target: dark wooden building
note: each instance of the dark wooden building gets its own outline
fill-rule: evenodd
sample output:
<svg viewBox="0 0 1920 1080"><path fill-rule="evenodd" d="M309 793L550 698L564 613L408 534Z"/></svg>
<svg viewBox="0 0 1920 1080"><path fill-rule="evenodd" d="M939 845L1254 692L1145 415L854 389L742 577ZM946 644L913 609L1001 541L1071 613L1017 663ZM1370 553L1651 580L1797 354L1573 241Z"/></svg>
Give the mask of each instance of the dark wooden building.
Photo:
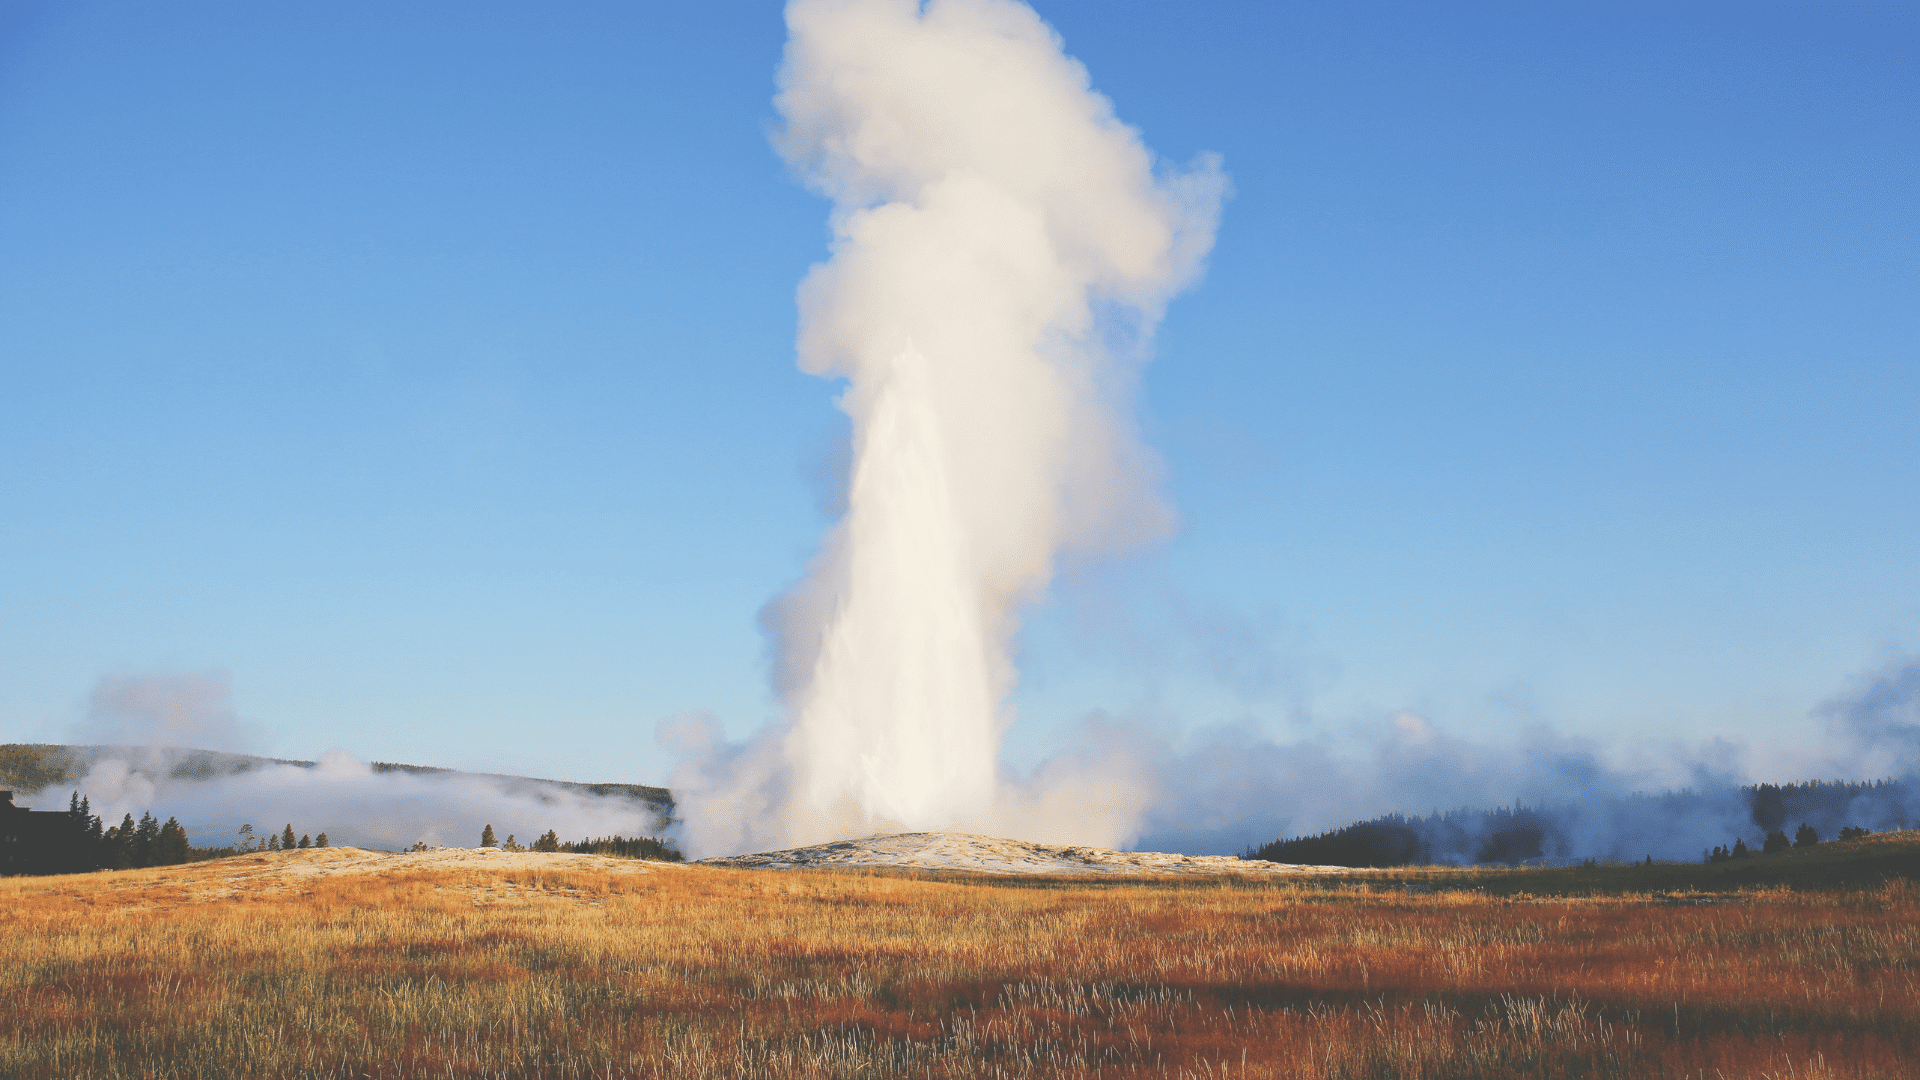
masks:
<svg viewBox="0 0 1920 1080"><path fill-rule="evenodd" d="M0 790L0 875L40 874L55 873L69 869L73 845L73 814L65 811L36 811L14 804L13 792Z"/></svg>

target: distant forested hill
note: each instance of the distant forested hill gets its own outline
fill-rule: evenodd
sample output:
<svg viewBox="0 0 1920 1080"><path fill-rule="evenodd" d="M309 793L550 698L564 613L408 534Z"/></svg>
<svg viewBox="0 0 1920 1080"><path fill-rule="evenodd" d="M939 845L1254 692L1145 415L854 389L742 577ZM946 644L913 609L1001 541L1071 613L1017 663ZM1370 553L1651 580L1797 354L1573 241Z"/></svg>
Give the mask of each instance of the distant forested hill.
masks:
<svg viewBox="0 0 1920 1080"><path fill-rule="evenodd" d="M1365 867L1444 864L1515 864L1534 861L1676 859L1702 857L1712 848L1743 843L1758 853L1770 833L1796 834L1803 823L1821 839L1834 839L1843 828L1862 828L1877 832L1910 828L1920 820L1920 784L1909 778L1869 782L1815 781L1782 785L1766 784L1708 792L1683 791L1550 805L1455 810L1420 816L1390 814L1315 835L1276 840L1244 854L1243 858L1289 863Z"/></svg>
<svg viewBox="0 0 1920 1080"><path fill-rule="evenodd" d="M310 768L318 766L314 761L284 759L183 748L139 748L51 744L0 744L0 787L26 791L77 784L99 760L131 754L160 758L173 778L184 780L207 780L244 773L273 764ZM667 788L625 783L587 783L490 773L468 773L451 769L374 761L371 766L376 773L403 772L419 775L475 776L497 781L509 792L521 785L541 785L599 796L617 796L645 803L670 814L674 802Z"/></svg>

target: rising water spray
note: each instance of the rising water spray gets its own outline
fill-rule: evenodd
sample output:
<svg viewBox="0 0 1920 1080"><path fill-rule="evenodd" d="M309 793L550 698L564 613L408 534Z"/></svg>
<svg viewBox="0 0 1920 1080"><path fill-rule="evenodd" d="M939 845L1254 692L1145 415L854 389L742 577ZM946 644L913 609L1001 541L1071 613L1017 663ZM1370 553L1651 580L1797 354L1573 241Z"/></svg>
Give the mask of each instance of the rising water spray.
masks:
<svg viewBox="0 0 1920 1080"><path fill-rule="evenodd" d="M737 842L805 841L889 828L1009 828L996 762L1016 676L1010 650L1022 610L1043 594L1062 551L1129 548L1165 535L1172 515L1157 497L1155 459L1139 440L1128 409L1134 374L1166 300L1194 279L1212 240L1226 181L1210 155L1183 169L1163 168L1031 8L997 0L796 0L786 9L790 36L778 77L776 146L799 177L831 201L831 258L812 269L799 290L801 369L846 383L839 404L850 419L852 447L844 516L826 536L804 579L767 609L788 725L763 763L735 779L775 822L749 825Z"/></svg>

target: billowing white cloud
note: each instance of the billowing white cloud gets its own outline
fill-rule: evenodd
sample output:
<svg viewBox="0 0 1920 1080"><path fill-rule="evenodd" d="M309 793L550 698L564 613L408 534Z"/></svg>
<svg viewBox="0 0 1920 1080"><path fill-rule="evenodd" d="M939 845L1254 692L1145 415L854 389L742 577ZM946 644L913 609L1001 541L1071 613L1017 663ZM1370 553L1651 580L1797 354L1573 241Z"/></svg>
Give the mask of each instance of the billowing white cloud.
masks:
<svg viewBox="0 0 1920 1080"><path fill-rule="evenodd" d="M833 201L832 259L814 268L800 288L799 364L807 372L848 381L840 403L853 422L845 517L827 536L804 581L770 605L763 619L778 643L776 680L791 724L783 733L696 767L704 795L685 804L690 829L724 847L800 842L888 827L986 826L996 821L1039 827L1057 809L1083 818L1092 802L1002 786L998 758L1015 674L1009 647L1023 608L1045 592L1061 551L1123 549L1165 536L1173 517L1156 493L1157 461L1137 437L1127 407L1136 368L1166 301L1195 278L1210 247L1226 182L1212 157L1183 170L1163 168L1029 7L1002 0L795 0L786 10L790 36L779 77L777 146L801 178Z"/></svg>

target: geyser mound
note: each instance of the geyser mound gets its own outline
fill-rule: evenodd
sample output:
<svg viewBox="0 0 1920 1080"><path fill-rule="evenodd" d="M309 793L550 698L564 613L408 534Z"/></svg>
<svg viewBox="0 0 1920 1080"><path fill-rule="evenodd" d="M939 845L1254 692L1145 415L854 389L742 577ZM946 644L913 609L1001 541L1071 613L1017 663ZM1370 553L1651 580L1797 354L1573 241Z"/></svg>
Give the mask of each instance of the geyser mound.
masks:
<svg viewBox="0 0 1920 1080"><path fill-rule="evenodd" d="M1294 874L1322 868L1243 860L1232 856L1193 856L1154 852L1123 852L1101 847L1052 845L952 831L881 834L858 839L739 856L707 858L703 864L752 869L889 869L996 874L1136 876L1214 876L1232 874L1263 876Z"/></svg>

